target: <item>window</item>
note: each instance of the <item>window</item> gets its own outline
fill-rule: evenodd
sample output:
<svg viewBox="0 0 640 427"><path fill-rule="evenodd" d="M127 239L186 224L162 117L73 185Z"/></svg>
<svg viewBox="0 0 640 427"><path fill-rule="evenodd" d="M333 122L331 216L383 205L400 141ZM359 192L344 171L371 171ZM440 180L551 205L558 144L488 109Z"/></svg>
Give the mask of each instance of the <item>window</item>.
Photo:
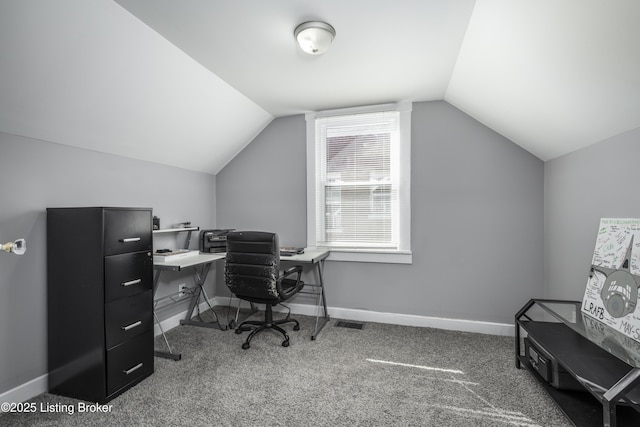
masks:
<svg viewBox="0 0 640 427"><path fill-rule="evenodd" d="M411 103L403 103L369 107L327 111L307 114L308 246L330 247L333 251L330 259L362 261L410 263L410 125Z"/></svg>

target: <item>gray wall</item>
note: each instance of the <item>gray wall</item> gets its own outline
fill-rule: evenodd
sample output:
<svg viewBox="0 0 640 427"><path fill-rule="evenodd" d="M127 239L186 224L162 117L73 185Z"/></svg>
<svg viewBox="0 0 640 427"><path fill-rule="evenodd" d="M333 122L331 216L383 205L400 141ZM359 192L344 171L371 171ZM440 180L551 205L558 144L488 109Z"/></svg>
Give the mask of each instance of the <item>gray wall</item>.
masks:
<svg viewBox="0 0 640 427"><path fill-rule="evenodd" d="M27 240L27 253L22 257L0 252L0 394L47 373L46 316L46 208L57 206L134 206L151 207L161 219L163 228L169 224L189 220L196 225L209 228L215 224L215 176L138 161L16 136L0 132L0 169L3 181L0 187L0 239L2 243L22 237ZM159 296L177 288L177 283L190 281L190 276L179 275L160 285ZM163 245L179 244L174 237L154 241ZM167 310L159 315L166 317L173 313ZM183 311L186 307L175 307L174 312ZM197 248L197 238L193 238L192 247ZM212 279L207 287L213 288Z"/></svg>
<svg viewBox="0 0 640 427"><path fill-rule="evenodd" d="M638 191L640 180L640 128L638 128L545 163L545 265L546 297L560 299L582 300L593 253L600 218L640 218L640 199Z"/></svg>
<svg viewBox="0 0 640 427"><path fill-rule="evenodd" d="M328 262L325 268L328 306L405 314L506 323L512 323L515 312L530 298L543 296L543 206L544 166L542 161L445 102L414 103L412 118L412 265ZM271 230L279 233L283 245L306 245L305 119L302 115L276 119L217 175L217 227L224 228ZM219 280L217 293L224 294L223 284Z"/></svg>

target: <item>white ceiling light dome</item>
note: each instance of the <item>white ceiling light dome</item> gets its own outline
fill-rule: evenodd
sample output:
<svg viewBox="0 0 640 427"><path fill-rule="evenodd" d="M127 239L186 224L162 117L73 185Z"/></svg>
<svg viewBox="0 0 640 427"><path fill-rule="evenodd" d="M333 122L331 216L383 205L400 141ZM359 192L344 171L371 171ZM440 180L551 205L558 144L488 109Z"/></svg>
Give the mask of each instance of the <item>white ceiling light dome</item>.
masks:
<svg viewBox="0 0 640 427"><path fill-rule="evenodd" d="M301 24L295 29L294 34L295 37L302 50L311 55L320 55L327 51L335 37L336 31L330 24L318 21L309 21Z"/></svg>

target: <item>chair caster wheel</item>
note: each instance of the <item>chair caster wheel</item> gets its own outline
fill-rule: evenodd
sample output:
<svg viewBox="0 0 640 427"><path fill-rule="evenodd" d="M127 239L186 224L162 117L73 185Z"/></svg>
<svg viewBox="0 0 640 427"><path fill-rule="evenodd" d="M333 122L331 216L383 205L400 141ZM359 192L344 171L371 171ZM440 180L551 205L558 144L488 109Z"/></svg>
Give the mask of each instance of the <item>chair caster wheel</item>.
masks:
<svg viewBox="0 0 640 427"><path fill-rule="evenodd" d="M242 349L246 349L245 350L250 348L250 344L245 342L245 343L242 344Z"/></svg>
<svg viewBox="0 0 640 427"><path fill-rule="evenodd" d="M293 328L294 331L298 331L300 330L300 326L299 325L295 325Z"/></svg>
<svg viewBox="0 0 640 427"><path fill-rule="evenodd" d="M290 341L286 340L282 342L282 346L284 347L288 347L289 346L289 342Z"/></svg>
<svg viewBox="0 0 640 427"><path fill-rule="evenodd" d="M235 333L239 335L240 334L244 331L240 328L236 328L235 331Z"/></svg>

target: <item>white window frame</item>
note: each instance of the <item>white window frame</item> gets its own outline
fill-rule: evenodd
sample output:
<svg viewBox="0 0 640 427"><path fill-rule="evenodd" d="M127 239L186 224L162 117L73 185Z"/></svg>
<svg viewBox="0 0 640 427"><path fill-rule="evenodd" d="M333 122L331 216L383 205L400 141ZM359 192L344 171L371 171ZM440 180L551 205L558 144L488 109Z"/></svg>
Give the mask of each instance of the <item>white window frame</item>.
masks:
<svg viewBox="0 0 640 427"><path fill-rule="evenodd" d="M306 113L307 153L307 247L317 247L316 226L317 216L316 179L316 119L322 117L391 111L399 111L399 131L400 135L399 156L399 210L398 249L362 249L330 247L331 253L328 260L339 261L393 263L412 264L411 241L410 171L411 159L411 118L412 104L408 102L322 111Z"/></svg>

